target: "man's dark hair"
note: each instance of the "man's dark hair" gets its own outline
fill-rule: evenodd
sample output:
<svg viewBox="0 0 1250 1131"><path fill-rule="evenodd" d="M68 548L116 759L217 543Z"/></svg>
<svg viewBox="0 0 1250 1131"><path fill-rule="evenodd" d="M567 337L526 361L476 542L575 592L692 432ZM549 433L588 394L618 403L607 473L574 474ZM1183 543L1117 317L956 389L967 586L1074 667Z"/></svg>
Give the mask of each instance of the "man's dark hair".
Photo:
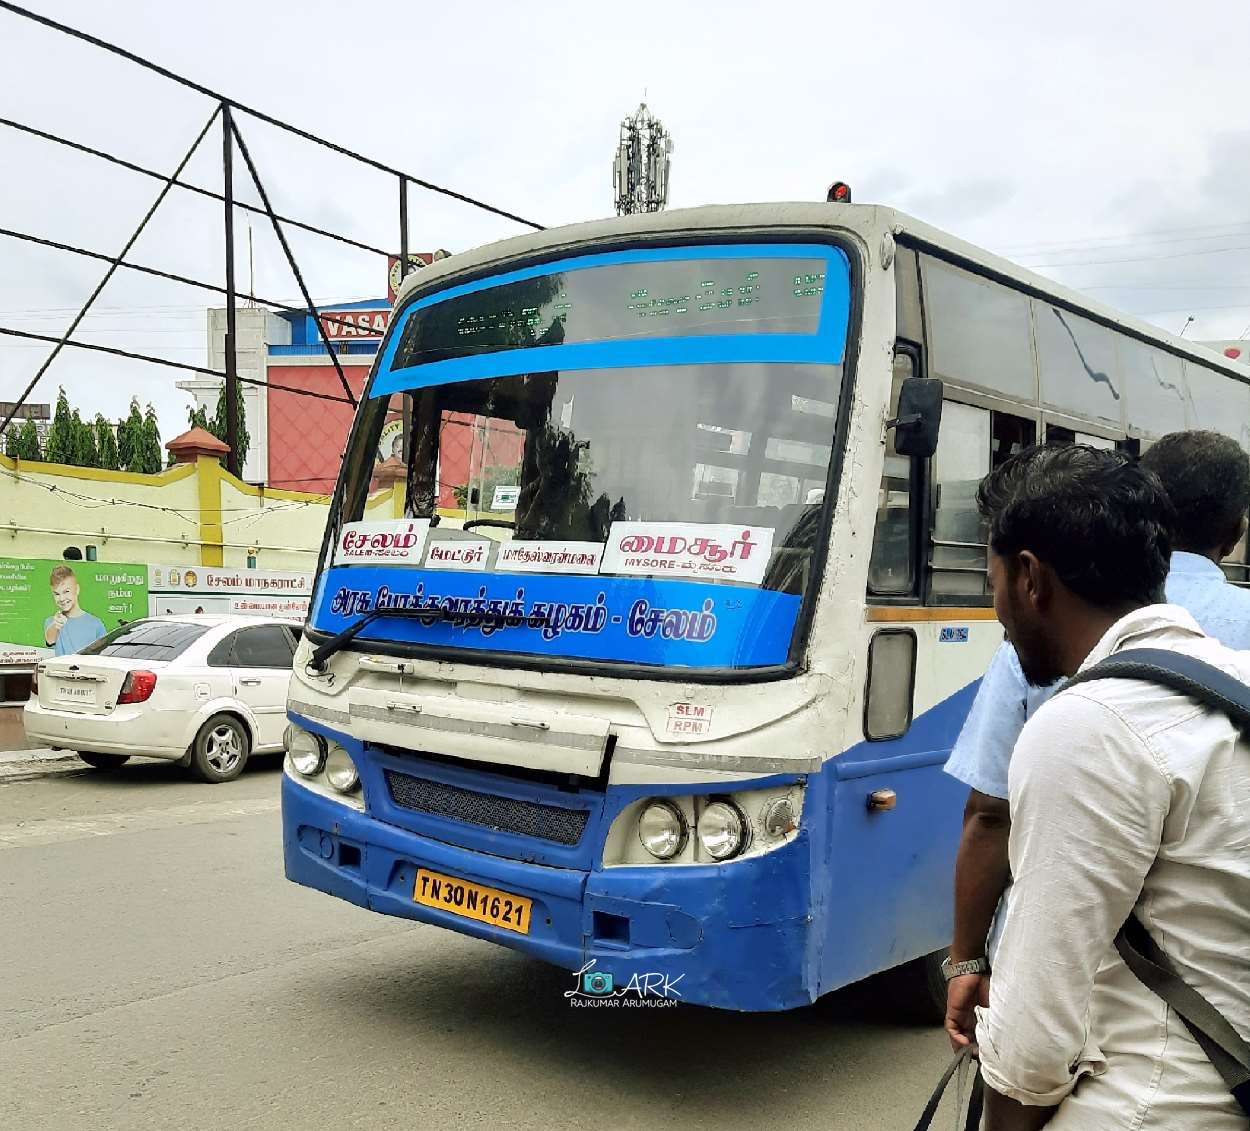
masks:
<svg viewBox="0 0 1250 1131"><path fill-rule="evenodd" d="M1250 460L1234 440L1215 432L1194 430L1168 434L1146 451L1140 462L1160 479L1177 512L1172 540L1176 549L1205 554L1230 548L1240 537L1242 520L1250 507Z"/></svg>
<svg viewBox="0 0 1250 1131"><path fill-rule="evenodd" d="M1090 603L1103 608L1161 602L1171 549L1170 539L1174 510L1157 477L1124 453L1079 445L1031 447L1007 460L981 482L977 495L978 509L989 525L989 542L996 554L1007 555L1027 550L1052 568L1067 588Z"/></svg>

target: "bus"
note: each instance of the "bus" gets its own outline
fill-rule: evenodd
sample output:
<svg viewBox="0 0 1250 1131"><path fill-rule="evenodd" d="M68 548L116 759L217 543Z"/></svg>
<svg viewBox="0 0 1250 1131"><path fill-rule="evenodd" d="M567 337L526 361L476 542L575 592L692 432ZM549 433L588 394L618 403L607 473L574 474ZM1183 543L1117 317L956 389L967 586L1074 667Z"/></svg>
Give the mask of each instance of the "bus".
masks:
<svg viewBox="0 0 1250 1131"><path fill-rule="evenodd" d="M985 536L973 498L978 481L1008 455L1044 438L1139 451L1170 430L1209 427L1250 445L1250 382L1227 359L1100 305L896 211L867 204L793 204L704 207L555 228L449 257L406 280L351 431L290 687L282 802L285 868L288 879L380 913L426 922L524 952L584 977L587 994L663 985L686 1002L751 1012L794 1008L871 974L896 968L938 1008L944 996L936 970L952 928L952 875L966 790L942 771L985 667L1003 637L987 593ZM1245 545L1227 567L1245 581Z"/></svg>

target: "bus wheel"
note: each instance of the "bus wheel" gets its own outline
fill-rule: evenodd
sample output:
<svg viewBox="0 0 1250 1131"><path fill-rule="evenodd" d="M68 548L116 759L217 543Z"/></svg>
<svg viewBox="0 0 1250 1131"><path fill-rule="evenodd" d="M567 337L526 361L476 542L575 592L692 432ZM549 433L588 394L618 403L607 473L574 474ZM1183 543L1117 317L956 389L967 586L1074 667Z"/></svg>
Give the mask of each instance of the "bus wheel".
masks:
<svg viewBox="0 0 1250 1131"><path fill-rule="evenodd" d="M93 768L101 770L113 770L119 768L129 760L130 756L106 753L98 753L86 751L81 751L77 753L81 760Z"/></svg>
<svg viewBox="0 0 1250 1131"><path fill-rule="evenodd" d="M950 952L945 948L913 960L885 974L891 1004L902 1017L923 1024L941 1025L945 1018L947 993L946 982L940 966Z"/></svg>

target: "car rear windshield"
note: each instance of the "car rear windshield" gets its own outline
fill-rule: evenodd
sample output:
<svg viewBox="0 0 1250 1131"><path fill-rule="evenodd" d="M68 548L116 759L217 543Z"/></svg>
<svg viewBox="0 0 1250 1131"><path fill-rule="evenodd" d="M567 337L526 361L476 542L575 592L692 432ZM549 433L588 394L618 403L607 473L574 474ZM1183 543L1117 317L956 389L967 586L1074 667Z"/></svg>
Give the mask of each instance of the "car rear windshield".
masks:
<svg viewBox="0 0 1250 1131"><path fill-rule="evenodd" d="M157 620L142 620L124 625L81 650L82 655L114 656L133 659L170 660L177 658L196 640L209 631L207 626L195 623Z"/></svg>

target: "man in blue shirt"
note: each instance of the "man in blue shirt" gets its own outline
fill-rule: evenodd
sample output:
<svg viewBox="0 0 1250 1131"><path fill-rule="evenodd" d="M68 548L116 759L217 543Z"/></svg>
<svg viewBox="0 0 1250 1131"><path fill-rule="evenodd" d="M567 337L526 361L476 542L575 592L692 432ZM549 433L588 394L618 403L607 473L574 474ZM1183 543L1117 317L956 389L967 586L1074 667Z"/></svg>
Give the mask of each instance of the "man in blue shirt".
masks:
<svg viewBox="0 0 1250 1131"><path fill-rule="evenodd" d="M71 567L60 565L54 568L50 576L50 584L57 612L45 621L44 630L45 643L53 648L55 656L72 655L106 634L105 626L98 618L84 611L79 604L80 585Z"/></svg>
<svg viewBox="0 0 1250 1131"><path fill-rule="evenodd" d="M989 975L1009 894L1008 839L1009 832L1008 775L1011 754L1024 723L1060 686L1034 687L1027 682L1013 648L1004 641L993 658L946 766L946 772L971 787L956 865L955 927L948 967L947 1033L956 1049L974 1040L975 1006L988 1004ZM1170 568L1165 584L1166 602L1184 607L1206 633L1233 649L1250 650L1250 591L1230 585L1218 563L1230 555L1245 534L1250 503L1250 461L1234 440L1210 431L1169 433L1141 457L1141 465L1157 475L1177 511Z"/></svg>

